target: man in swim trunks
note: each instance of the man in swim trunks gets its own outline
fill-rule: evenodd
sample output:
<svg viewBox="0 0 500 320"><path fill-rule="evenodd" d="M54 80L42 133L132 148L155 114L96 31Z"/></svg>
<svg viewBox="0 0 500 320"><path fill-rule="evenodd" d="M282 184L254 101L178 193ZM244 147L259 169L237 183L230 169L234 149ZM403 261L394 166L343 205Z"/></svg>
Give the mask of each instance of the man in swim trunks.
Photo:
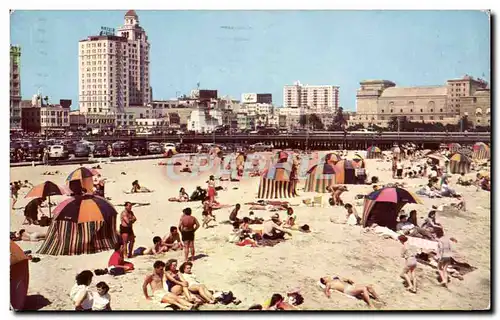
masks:
<svg viewBox="0 0 500 320"><path fill-rule="evenodd" d="M374 306L370 298L371 294L375 300L381 301L379 297L375 291L372 285L355 285L351 279L346 278L332 277L327 276L320 278L321 284L325 285L325 294L329 299L330 295L330 290L336 290L343 293L357 298L360 296L372 309Z"/></svg>
<svg viewBox="0 0 500 320"><path fill-rule="evenodd" d="M164 246L168 247L167 251L169 250L173 250L175 251L183 248L183 244L182 244L178 230L178 228L174 226L170 226L170 234L164 237L162 241Z"/></svg>
<svg viewBox="0 0 500 320"><path fill-rule="evenodd" d="M133 248L135 240L135 237L132 226L137 220L132 210L132 203L127 201L125 204L125 210L121 214L120 233L123 243L125 254L127 251L127 243L128 245L128 258L131 258L133 253Z"/></svg>
<svg viewBox="0 0 500 320"><path fill-rule="evenodd" d="M232 222L238 221L238 223L240 219L237 216L241 207L239 203L238 202L235 206L235 207L231 212L229 216L229 220Z"/></svg>
<svg viewBox="0 0 500 320"><path fill-rule="evenodd" d="M143 285L143 291L144 295L147 300L153 300L159 303L164 303L174 305L178 307L183 310L190 310L195 306L184 299L176 295L166 291L163 286L163 282L165 263L161 261L156 261L153 266L154 270L152 274L148 275L145 279ZM153 294L152 298L148 294L147 288L150 284Z"/></svg>
<svg viewBox="0 0 500 320"><path fill-rule="evenodd" d="M191 215L192 213L191 208L185 208L181 217L178 228L181 231L182 241L184 244L185 262L188 262L189 251L191 248L191 257L194 262L195 251L194 246L194 238L196 230L200 227L200 225L197 219Z"/></svg>

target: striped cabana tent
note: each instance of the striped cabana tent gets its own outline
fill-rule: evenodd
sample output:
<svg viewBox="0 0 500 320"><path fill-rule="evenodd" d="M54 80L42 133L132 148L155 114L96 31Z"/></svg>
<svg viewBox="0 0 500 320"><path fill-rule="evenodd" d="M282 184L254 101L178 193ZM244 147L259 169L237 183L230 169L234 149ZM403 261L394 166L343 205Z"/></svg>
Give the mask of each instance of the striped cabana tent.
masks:
<svg viewBox="0 0 500 320"><path fill-rule="evenodd" d="M453 154L459 152L461 148L462 148L460 144L456 143L451 143L449 144L448 145L448 150Z"/></svg>
<svg viewBox="0 0 500 320"><path fill-rule="evenodd" d="M339 160L339 156L333 153L325 155L325 160L323 164L315 165L308 170L305 185L304 191L309 192L327 193L326 188L331 185L335 184L335 165Z"/></svg>
<svg viewBox="0 0 500 320"><path fill-rule="evenodd" d="M120 241L115 229L116 217L107 222L103 221L95 222L78 223L62 220L53 220L47 232L47 237L37 253L51 255L69 255L92 254L113 249L115 245Z"/></svg>
<svg viewBox="0 0 500 320"><path fill-rule="evenodd" d="M490 159L490 147L486 144L482 142L477 142L473 147L473 152L472 156L474 160L479 160Z"/></svg>
<svg viewBox="0 0 500 320"><path fill-rule="evenodd" d="M355 170L359 168L365 168L365 161L360 159L355 161L353 160L344 160L338 161L335 165L335 184L356 184Z"/></svg>
<svg viewBox="0 0 500 320"><path fill-rule="evenodd" d="M470 172L471 162L471 161L468 157L463 154L459 153L455 153L450 159L450 172L453 174L461 174L462 172L466 173L466 174Z"/></svg>
<svg viewBox="0 0 500 320"><path fill-rule="evenodd" d="M366 158L369 159L377 159L382 158L382 154L381 149L375 146L370 146L367 150Z"/></svg>
<svg viewBox="0 0 500 320"><path fill-rule="evenodd" d="M284 152L280 152L278 163L266 170L262 173L258 190L258 198L263 199L272 199L291 198L297 196L296 188L297 182L295 175L293 164L288 159L288 155Z"/></svg>

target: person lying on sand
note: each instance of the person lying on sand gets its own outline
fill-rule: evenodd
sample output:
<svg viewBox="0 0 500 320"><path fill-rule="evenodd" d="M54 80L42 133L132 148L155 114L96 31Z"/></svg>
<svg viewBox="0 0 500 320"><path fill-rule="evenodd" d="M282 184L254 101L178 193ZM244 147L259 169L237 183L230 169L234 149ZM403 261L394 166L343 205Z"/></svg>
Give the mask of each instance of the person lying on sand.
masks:
<svg viewBox="0 0 500 320"><path fill-rule="evenodd" d="M130 192L133 193L146 193L153 192L147 188L143 186L141 187L138 181L139 180L136 180L132 182L132 188Z"/></svg>
<svg viewBox="0 0 500 320"><path fill-rule="evenodd" d="M278 223L282 223L281 222L278 214L277 213L272 216L270 220L265 221L263 224L263 238L271 240L284 239L284 234L293 235L288 231L278 225Z"/></svg>
<svg viewBox="0 0 500 320"><path fill-rule="evenodd" d="M417 237L431 240L435 240L435 235L434 235L426 229L416 226L407 220L407 215L403 214L402 213L399 217L399 221L396 226L396 231L401 234L408 236Z"/></svg>
<svg viewBox="0 0 500 320"><path fill-rule="evenodd" d="M206 190L203 189L199 186L197 186L194 192L191 194L190 201L203 201L206 199L207 195Z"/></svg>
<svg viewBox="0 0 500 320"><path fill-rule="evenodd" d="M374 289L372 285L355 285L353 280L346 278L341 278L337 276L332 277L327 276L320 278L321 284L325 285L324 293L329 299L331 295L330 290L336 290L340 292L357 298L361 297L371 308L374 308L373 302L371 300L371 296L376 300L382 302L377 294Z"/></svg>
<svg viewBox="0 0 500 320"><path fill-rule="evenodd" d="M462 196L458 195L457 198L458 202L456 203L451 203L450 206L456 208L458 210L462 211L466 211L466 204L465 200Z"/></svg>
<svg viewBox="0 0 500 320"><path fill-rule="evenodd" d="M183 310L191 310L196 308L195 306L187 301L181 297L172 293L165 291L163 283L165 263L161 261L156 261L153 265L153 273L147 276L146 277L143 283L143 291L144 295L147 300L153 300L158 303L162 303L174 305ZM151 298L148 294L148 285L151 286L153 295Z"/></svg>
<svg viewBox="0 0 500 320"><path fill-rule="evenodd" d="M249 310L269 310L267 311L274 310L297 310L297 308L285 301L284 297L280 294L275 293L277 294L273 294L271 298L267 300L261 305L254 305L249 308Z"/></svg>
<svg viewBox="0 0 500 320"><path fill-rule="evenodd" d="M10 239L13 241L24 241L37 242L46 239L47 236L46 233L34 232L28 232L24 229L21 229L17 232L11 232L10 235Z"/></svg>
<svg viewBox="0 0 500 320"><path fill-rule="evenodd" d="M183 243L181 242L180 235L176 226L171 226L170 229L170 233L163 238L162 243L163 245L167 247L167 251L171 250L176 251L180 249L183 249Z"/></svg>
<svg viewBox="0 0 500 320"><path fill-rule="evenodd" d="M148 248L141 246L134 250L134 256L137 255L155 255L161 253L167 252L168 251L168 247L167 246L163 244L161 237L157 236L156 235L153 239L153 246Z"/></svg>
<svg viewBox="0 0 500 320"><path fill-rule="evenodd" d="M184 279L188 284L188 290L192 293L196 293L200 295L207 303L214 304L217 302L211 293L205 285L200 283L196 278L196 277L192 272L193 262L185 262L178 268Z"/></svg>
<svg viewBox="0 0 500 320"><path fill-rule="evenodd" d="M41 174L43 175L56 175L60 173L59 171L46 171Z"/></svg>

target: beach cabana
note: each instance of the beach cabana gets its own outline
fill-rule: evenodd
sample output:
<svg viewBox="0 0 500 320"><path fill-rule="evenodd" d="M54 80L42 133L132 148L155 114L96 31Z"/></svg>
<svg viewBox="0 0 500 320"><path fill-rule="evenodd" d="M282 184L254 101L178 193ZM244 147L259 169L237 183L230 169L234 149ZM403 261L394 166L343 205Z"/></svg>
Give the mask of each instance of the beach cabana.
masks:
<svg viewBox="0 0 500 320"><path fill-rule="evenodd" d="M335 184L335 168L334 164L338 162L339 157L335 154L331 153L325 156L324 163L317 165L312 166L308 171L307 174L304 191L309 192L327 193L326 188L331 185Z"/></svg>
<svg viewBox="0 0 500 320"><path fill-rule="evenodd" d="M448 149L452 154L457 153L459 152L461 148L462 148L460 144L456 143L452 143L448 144Z"/></svg>
<svg viewBox="0 0 500 320"><path fill-rule="evenodd" d="M362 223L363 227L367 227L375 223L380 226L385 226L395 231L399 212L406 204L411 203L424 204L415 194L405 189L396 187L386 187L370 193L365 199L364 204Z"/></svg>
<svg viewBox="0 0 500 320"><path fill-rule="evenodd" d="M460 174L463 172L467 174L468 173L470 172L471 162L471 160L466 156L460 153L455 153L450 159L450 172L453 174L457 173Z"/></svg>
<svg viewBox="0 0 500 320"><path fill-rule="evenodd" d="M366 158L369 159L377 159L382 158L382 154L381 149L375 146L370 146L367 150Z"/></svg>
<svg viewBox="0 0 500 320"><path fill-rule="evenodd" d="M355 170L359 168L365 168L365 164L364 160L358 159L354 160L341 160L335 164L335 184L356 184L357 182L355 175Z"/></svg>
<svg viewBox="0 0 500 320"><path fill-rule="evenodd" d="M41 254L56 255L70 255L91 254L112 249L119 240L118 234L116 232L116 219L117 213L112 204L102 197L89 195L73 197L62 202L54 209L54 218L48 230L46 238L37 253Z"/></svg>
<svg viewBox="0 0 500 320"><path fill-rule="evenodd" d="M10 240L10 301L11 307L15 310L22 310L25 304L28 291L29 283L29 261L28 257L24 254L23 250L14 242Z"/></svg>
<svg viewBox="0 0 500 320"><path fill-rule="evenodd" d="M296 188L297 182L291 161L288 161L288 154L281 152L278 155L278 162L262 173L258 190L258 198L263 199L272 199L291 198L297 196Z"/></svg>
<svg viewBox="0 0 500 320"><path fill-rule="evenodd" d="M472 158L475 160L479 160L490 159L490 147L486 144L482 142L477 142L473 147L473 151Z"/></svg>

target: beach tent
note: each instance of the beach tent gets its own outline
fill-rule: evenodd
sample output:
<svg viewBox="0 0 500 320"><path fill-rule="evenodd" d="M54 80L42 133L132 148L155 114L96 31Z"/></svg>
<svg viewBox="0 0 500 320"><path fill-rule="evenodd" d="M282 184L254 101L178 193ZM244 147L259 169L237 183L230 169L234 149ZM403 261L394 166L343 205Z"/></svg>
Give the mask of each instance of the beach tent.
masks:
<svg viewBox="0 0 500 320"><path fill-rule="evenodd" d="M382 158L382 154L381 149L375 146L370 146L367 150L366 158L369 159L377 159Z"/></svg>
<svg viewBox="0 0 500 320"><path fill-rule="evenodd" d="M309 192L327 193L326 188L331 185L335 184L335 168L334 164L338 162L339 157L335 154L331 153L325 156L324 163L317 165L312 166L308 171L304 191Z"/></svg>
<svg viewBox="0 0 500 320"><path fill-rule="evenodd" d="M335 184L356 184L355 170L359 168L365 168L365 164L364 160L358 159L354 160L344 160L338 161L335 165Z"/></svg>
<svg viewBox="0 0 500 320"><path fill-rule="evenodd" d="M282 152L278 154L279 161L268 169L267 169L262 173L258 190L258 198L263 199L268 199L291 198L297 196L296 188L297 182L291 161L288 161L288 154Z"/></svg>
<svg viewBox="0 0 500 320"><path fill-rule="evenodd" d="M362 222L363 227L367 227L375 223L380 226L384 226L394 230L396 229L398 214L403 207L408 203L412 203L423 204L423 202L413 193L405 189L397 187L386 187L370 193L365 199L364 204Z"/></svg>
<svg viewBox="0 0 500 320"><path fill-rule="evenodd" d="M29 283L29 260L22 250L16 243L11 240L10 243L10 301L11 307L15 310L22 310L24 306L26 299L28 291Z"/></svg>
<svg viewBox="0 0 500 320"><path fill-rule="evenodd" d="M60 203L54 211L54 218L48 230L46 238L37 253L41 254L56 255L70 255L91 254L112 249L119 241L119 237L116 231L116 219L117 213L112 204L102 197L89 195L70 198Z"/></svg>
<svg viewBox="0 0 500 320"><path fill-rule="evenodd" d="M455 153L459 152L461 148L462 148L460 144L456 143L452 143L448 144L448 149L451 153Z"/></svg>
<svg viewBox="0 0 500 320"><path fill-rule="evenodd" d="M455 153L450 159L450 171L452 174L456 173L461 174L462 172L466 173L466 174L470 172L471 162L471 160L466 156L460 153Z"/></svg>
<svg viewBox="0 0 500 320"><path fill-rule="evenodd" d="M490 147L486 144L482 142L477 142L473 147L473 151L472 158L476 160L490 159Z"/></svg>

